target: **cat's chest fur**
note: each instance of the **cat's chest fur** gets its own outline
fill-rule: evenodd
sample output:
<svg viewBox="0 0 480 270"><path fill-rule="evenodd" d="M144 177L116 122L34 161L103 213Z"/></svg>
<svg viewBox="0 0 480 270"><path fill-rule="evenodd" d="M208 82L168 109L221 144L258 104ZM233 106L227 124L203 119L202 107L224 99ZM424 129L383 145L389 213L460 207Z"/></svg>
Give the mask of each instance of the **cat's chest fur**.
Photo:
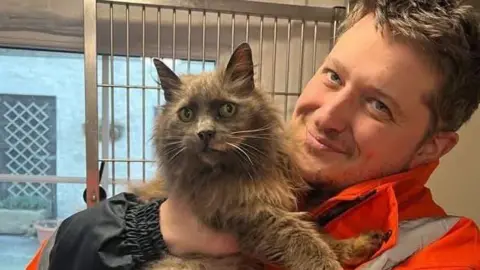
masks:
<svg viewBox="0 0 480 270"><path fill-rule="evenodd" d="M248 211L250 207L255 207L256 204L266 204L285 209L291 209L295 207L294 188L282 173L280 168L272 167L268 170L248 173L243 172L237 168L230 166L222 166L217 168L199 168L179 170L170 174L166 179L176 179L170 183L167 181L169 188L169 193L174 193L180 195L189 202L192 207L201 213L212 212L216 212L220 214L231 211L241 209Z"/></svg>

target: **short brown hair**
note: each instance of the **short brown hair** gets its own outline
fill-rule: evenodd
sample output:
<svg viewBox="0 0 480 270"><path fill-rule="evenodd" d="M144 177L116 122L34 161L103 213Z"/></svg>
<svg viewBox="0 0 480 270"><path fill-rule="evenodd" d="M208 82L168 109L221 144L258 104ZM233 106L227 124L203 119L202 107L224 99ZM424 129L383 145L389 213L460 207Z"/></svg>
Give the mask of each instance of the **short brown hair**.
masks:
<svg viewBox="0 0 480 270"><path fill-rule="evenodd" d="M444 79L442 87L426 100L431 112L431 132L442 131L457 131L464 123L468 121L478 107L480 100L480 44L479 23L477 15L472 6L462 5L461 1L453 0L357 0L340 28L340 32L344 32L361 19L368 14L374 14L376 19L377 27L386 27L393 37L408 43L424 52L433 65L440 73Z"/></svg>

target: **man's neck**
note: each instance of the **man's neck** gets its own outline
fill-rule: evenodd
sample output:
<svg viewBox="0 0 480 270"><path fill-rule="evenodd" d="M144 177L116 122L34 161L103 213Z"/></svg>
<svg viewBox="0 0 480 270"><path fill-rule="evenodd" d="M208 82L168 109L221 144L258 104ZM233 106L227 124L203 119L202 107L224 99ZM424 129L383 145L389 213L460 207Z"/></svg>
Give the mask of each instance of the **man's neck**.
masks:
<svg viewBox="0 0 480 270"><path fill-rule="evenodd" d="M304 209L308 209L312 207L316 207L326 201L332 197L333 197L341 191L339 188L328 186L320 184L310 185L313 189L307 193L304 202Z"/></svg>

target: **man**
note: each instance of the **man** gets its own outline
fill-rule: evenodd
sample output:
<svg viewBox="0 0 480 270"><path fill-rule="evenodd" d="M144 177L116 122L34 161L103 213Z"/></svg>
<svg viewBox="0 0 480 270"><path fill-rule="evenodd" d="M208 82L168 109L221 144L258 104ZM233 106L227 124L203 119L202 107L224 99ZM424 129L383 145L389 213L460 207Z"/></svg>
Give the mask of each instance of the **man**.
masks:
<svg viewBox="0 0 480 270"><path fill-rule="evenodd" d="M360 265L358 269L480 269L480 232L474 222L467 218L448 216L432 199L429 191L424 185L441 157L449 152L458 142L457 130L469 119L478 106L480 98L480 43L478 22L471 9L453 0L413 1L362 0L357 4L346 20L343 34L320 68L305 88L296 105L290 126L305 144L298 152L304 161L302 169L305 177L312 185L331 192L328 197L310 196L306 207L316 218L319 225L338 238L348 237L374 228L391 232L391 237L369 261ZM198 252L214 255L228 254L236 251L236 243L232 236L215 233L199 224L192 213L176 197L146 205L138 204L132 195L121 194L96 207L77 214L66 220L39 258L49 262L51 269L133 269L145 261L161 256L167 245L170 252L178 254Z"/></svg>

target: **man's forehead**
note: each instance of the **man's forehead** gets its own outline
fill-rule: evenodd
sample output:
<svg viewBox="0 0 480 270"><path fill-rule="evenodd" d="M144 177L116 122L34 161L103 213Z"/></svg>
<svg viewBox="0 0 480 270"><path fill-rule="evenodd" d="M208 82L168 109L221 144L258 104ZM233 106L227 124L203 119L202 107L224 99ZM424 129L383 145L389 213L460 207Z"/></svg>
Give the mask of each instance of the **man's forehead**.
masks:
<svg viewBox="0 0 480 270"><path fill-rule="evenodd" d="M441 77L433 69L424 56L419 53L417 49L403 42L395 42L388 35L382 34L375 28L375 19L372 17L366 17L344 33L340 38L326 59L326 63L330 62L341 68L345 75L359 80L363 83L373 84L377 89L405 89L413 91L425 91L429 92L433 89L438 89L441 83Z"/></svg>

